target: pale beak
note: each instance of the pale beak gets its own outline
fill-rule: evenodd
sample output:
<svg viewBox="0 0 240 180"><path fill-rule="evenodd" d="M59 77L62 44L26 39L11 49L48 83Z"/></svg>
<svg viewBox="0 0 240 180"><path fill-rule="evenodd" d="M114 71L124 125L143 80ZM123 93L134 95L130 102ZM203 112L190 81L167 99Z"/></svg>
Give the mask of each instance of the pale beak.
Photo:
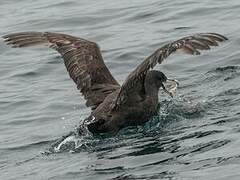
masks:
<svg viewBox="0 0 240 180"><path fill-rule="evenodd" d="M165 92L173 98L173 97L176 93L176 91L179 85L179 82L177 80L173 79L167 79L166 81L162 83L162 87Z"/></svg>

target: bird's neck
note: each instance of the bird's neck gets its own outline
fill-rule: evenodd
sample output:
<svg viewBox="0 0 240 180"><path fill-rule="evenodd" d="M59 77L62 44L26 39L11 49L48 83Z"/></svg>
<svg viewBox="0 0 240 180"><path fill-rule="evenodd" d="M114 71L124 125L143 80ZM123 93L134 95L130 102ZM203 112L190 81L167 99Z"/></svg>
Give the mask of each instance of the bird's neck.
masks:
<svg viewBox="0 0 240 180"><path fill-rule="evenodd" d="M149 112L148 112L151 116L156 114L157 113L158 101L158 93L159 89L156 85L155 83L152 83L148 81L146 81L145 84L145 88L146 100L145 98L146 108L147 108Z"/></svg>
<svg viewBox="0 0 240 180"><path fill-rule="evenodd" d="M158 93L159 89L155 83L154 82L154 81L149 80L145 80L145 83L144 84L146 96L148 96L152 98L156 101L158 102Z"/></svg>

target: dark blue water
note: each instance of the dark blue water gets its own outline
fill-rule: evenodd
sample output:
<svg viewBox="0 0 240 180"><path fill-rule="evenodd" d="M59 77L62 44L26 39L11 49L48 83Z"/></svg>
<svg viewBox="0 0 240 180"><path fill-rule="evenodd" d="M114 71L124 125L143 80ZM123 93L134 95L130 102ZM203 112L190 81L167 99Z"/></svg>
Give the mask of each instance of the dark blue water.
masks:
<svg viewBox="0 0 240 180"><path fill-rule="evenodd" d="M165 43L178 38L198 32L215 32L223 34L230 40L218 47L204 53L200 56L191 56L180 54L173 55L156 68L162 71L169 77L177 79L180 83L177 95L172 99L160 93L160 115L142 127L124 129L116 137L104 138L85 137L81 138L72 136L60 147L51 145L74 129L89 114L90 110L84 106L85 101L81 96L67 73L60 57L57 53L44 47L20 49L11 49L0 40L0 180L52 179L154 179L189 180L194 179L236 180L240 179L240 27L240 0L205 0L199 1L189 0L185 1L169 0L125 0L119 1L107 0L101 1L93 0L87 1L67 0L49 1L45 0L39 1L27 0L23 1L13 0L0 0L0 35L22 31L48 31L63 32L96 41L101 47L105 61L114 76L122 83L128 74L148 55Z"/></svg>

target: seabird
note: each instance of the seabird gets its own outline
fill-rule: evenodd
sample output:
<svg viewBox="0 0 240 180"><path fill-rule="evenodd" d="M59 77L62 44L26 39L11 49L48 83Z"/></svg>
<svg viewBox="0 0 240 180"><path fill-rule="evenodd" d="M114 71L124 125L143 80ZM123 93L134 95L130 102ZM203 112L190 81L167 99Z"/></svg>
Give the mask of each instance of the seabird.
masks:
<svg viewBox="0 0 240 180"><path fill-rule="evenodd" d="M177 82L167 78L164 73L153 69L157 64L161 64L169 55L179 50L191 55L199 55L201 50L208 50L212 46L218 46L218 43L228 39L224 36L216 33L200 33L190 36L185 37L169 43L156 50L149 56L130 73L122 85L117 82L104 63L99 46L94 42L81 38L65 34L48 32L20 32L3 36L5 42L13 47L24 47L42 44L47 44L50 48L54 49L60 53L64 61L67 70L69 74L86 100L86 106L91 108L92 111L89 117L84 120L83 124L86 125L87 129L94 134L108 133L114 135L121 129L128 126L134 126L143 124L157 114L158 100L158 92L161 87L166 92L172 96L172 92L166 89L164 84L168 81Z"/></svg>

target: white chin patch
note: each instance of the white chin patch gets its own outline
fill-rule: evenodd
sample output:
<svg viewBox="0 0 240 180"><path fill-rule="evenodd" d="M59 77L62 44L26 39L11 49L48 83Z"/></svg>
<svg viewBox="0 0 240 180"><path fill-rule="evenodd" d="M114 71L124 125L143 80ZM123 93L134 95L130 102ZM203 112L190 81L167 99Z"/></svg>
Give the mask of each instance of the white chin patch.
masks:
<svg viewBox="0 0 240 180"><path fill-rule="evenodd" d="M90 117L84 120L83 124L88 125L93 122L94 122L96 118L94 117L96 116L90 116Z"/></svg>

